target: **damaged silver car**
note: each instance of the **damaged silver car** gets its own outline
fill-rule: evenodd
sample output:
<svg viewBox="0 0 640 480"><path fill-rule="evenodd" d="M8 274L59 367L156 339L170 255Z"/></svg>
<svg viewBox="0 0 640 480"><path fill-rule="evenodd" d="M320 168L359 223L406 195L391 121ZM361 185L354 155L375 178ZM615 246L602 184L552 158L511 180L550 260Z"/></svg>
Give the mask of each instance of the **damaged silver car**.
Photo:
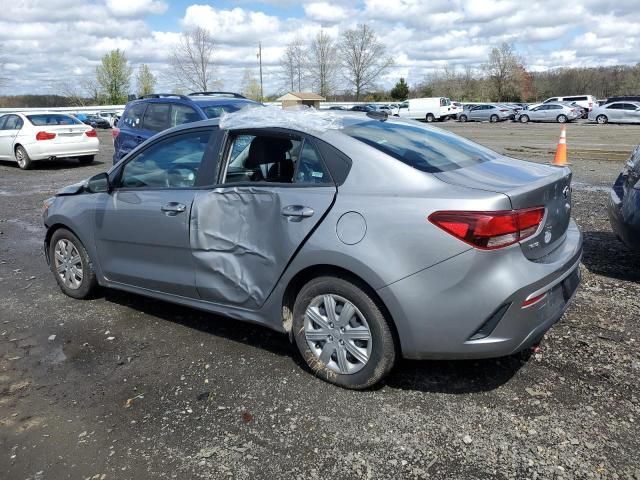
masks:
<svg viewBox="0 0 640 480"><path fill-rule="evenodd" d="M152 297L256 323L288 333L309 367L321 378L346 388L363 389L378 383L391 369L398 358L451 359L494 357L512 354L532 346L562 316L578 286L582 237L571 217L571 170L507 158L453 134L412 121L371 114L272 111L266 107L259 112L241 111L222 118L179 126L148 139L108 172L64 189L45 203L45 254L62 292L79 299L90 297L98 285Z"/></svg>

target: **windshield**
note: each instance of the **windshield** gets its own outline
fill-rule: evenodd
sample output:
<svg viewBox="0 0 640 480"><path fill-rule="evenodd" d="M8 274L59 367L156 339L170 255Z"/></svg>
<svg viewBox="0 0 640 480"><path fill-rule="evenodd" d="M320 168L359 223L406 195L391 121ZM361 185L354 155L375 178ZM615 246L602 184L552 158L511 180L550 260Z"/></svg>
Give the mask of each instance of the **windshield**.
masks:
<svg viewBox="0 0 640 480"><path fill-rule="evenodd" d="M222 103L217 103L213 105L199 105L209 119L213 119L221 117L223 113L230 113L235 112L246 106L250 105L255 106L261 106L255 102L247 101L243 101L241 102L235 102L226 104Z"/></svg>
<svg viewBox="0 0 640 480"><path fill-rule="evenodd" d="M456 169L477 164L495 158L496 154L490 150L456 135L447 132L418 125L373 120L347 126L341 131L349 136L362 142L400 161L421 171L432 173Z"/></svg>
<svg viewBox="0 0 640 480"><path fill-rule="evenodd" d="M35 126L56 125L72 125L83 124L78 120L70 116L66 115L58 114L38 114L34 115L27 115L27 117L31 123Z"/></svg>

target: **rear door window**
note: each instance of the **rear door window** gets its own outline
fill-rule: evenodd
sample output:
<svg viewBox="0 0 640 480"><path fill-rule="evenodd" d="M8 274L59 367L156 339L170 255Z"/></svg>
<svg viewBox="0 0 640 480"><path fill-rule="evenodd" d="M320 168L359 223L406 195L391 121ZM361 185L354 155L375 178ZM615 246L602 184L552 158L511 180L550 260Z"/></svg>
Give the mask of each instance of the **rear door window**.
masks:
<svg viewBox="0 0 640 480"><path fill-rule="evenodd" d="M170 125L169 120L170 104L166 103L152 103L148 105L145 113L142 128L157 132L167 129Z"/></svg>
<svg viewBox="0 0 640 480"><path fill-rule="evenodd" d="M171 111L171 117L170 126L172 127L186 123L189 123L197 121L201 119L200 115L192 108L188 106L184 105L173 104Z"/></svg>
<svg viewBox="0 0 640 480"><path fill-rule="evenodd" d="M470 141L449 133L421 126L373 120L347 126L342 129L343 133L384 153L397 160L421 171L432 173L456 169L481 163L495 157L492 151Z"/></svg>
<svg viewBox="0 0 640 480"><path fill-rule="evenodd" d="M132 128L142 128L142 119L146 109L147 105L146 103L138 103L127 109L124 115L118 123L121 125L125 125Z"/></svg>

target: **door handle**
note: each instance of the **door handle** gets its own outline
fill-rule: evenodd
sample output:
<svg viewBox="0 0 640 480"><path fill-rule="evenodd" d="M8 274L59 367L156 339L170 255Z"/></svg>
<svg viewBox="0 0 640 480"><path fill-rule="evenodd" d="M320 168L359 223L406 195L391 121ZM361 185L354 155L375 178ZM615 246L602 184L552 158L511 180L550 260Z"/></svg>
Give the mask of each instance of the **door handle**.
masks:
<svg viewBox="0 0 640 480"><path fill-rule="evenodd" d="M185 211L187 207L183 204L176 202L169 202L169 203L161 207L161 211L165 212L168 216L174 216Z"/></svg>
<svg viewBox="0 0 640 480"><path fill-rule="evenodd" d="M292 220L296 219L300 219L310 217L314 214L314 210L312 208L300 205L290 205L284 207L281 212L283 216L291 218Z"/></svg>

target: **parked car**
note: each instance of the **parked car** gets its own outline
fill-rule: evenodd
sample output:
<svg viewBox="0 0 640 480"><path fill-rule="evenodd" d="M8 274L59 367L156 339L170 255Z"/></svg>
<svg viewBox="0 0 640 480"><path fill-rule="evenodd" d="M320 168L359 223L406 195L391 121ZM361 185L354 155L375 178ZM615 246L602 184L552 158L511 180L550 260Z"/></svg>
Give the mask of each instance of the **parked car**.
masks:
<svg viewBox="0 0 640 480"><path fill-rule="evenodd" d="M428 98L419 98L406 100L399 105L396 115L403 118L422 120L429 122L446 120L451 114L451 102L449 98L443 97L430 97Z"/></svg>
<svg viewBox="0 0 640 480"><path fill-rule="evenodd" d="M76 157L81 164L90 164L99 150L99 142L95 129L81 122L71 115L43 112L29 112L7 114L0 116L0 160L15 161L22 170L30 169L36 160L45 160L66 157Z"/></svg>
<svg viewBox="0 0 640 480"><path fill-rule="evenodd" d="M370 105L354 105L349 109L350 111L359 112L371 112L376 110Z"/></svg>
<svg viewBox="0 0 640 480"><path fill-rule="evenodd" d="M115 164L134 148L152 136L161 131L183 123L193 122L209 118L219 118L223 113L236 111L247 106L260 106L261 104L248 99L239 94L228 92L194 92L188 96L169 94L152 94L143 96L127 104L122 117L117 123L117 127L112 130L114 145L113 163Z"/></svg>
<svg viewBox="0 0 640 480"><path fill-rule="evenodd" d="M561 103L575 109L578 115L578 118L583 119L589 118L588 117L588 115L589 111L576 102L559 102Z"/></svg>
<svg viewBox="0 0 640 480"><path fill-rule="evenodd" d="M347 110L346 107L342 106L331 106L327 109L330 110Z"/></svg>
<svg viewBox="0 0 640 480"><path fill-rule="evenodd" d="M458 115L463 112L464 108L461 102L451 102L450 112L449 118L453 119L457 119Z"/></svg>
<svg viewBox="0 0 640 480"><path fill-rule="evenodd" d="M574 102L578 103L581 107L585 108L590 112L597 103L597 99L592 95L573 95L575 96L554 97L546 99L543 103Z"/></svg>
<svg viewBox="0 0 640 480"><path fill-rule="evenodd" d="M61 290L72 298L87 298L99 284L264 325L291 336L305 361L319 377L343 387L361 389L374 385L391 370L397 358L479 358L509 355L534 345L562 315L578 286L583 237L571 217L571 170L508 158L446 131L392 117L343 113L340 123L303 120L293 112L271 110L268 128L259 112L244 111L226 116L222 125L216 120L181 125L156 135L109 170L63 190L44 203L45 254Z"/></svg>
<svg viewBox="0 0 640 480"><path fill-rule="evenodd" d="M605 101L601 104L605 104L615 102L623 101L640 102L640 96L630 95L626 95L628 96L614 96L610 97Z"/></svg>
<svg viewBox="0 0 640 480"><path fill-rule="evenodd" d="M524 123L528 123L529 121L538 122L553 122L564 123L572 121L578 118L580 114L577 109L564 104L556 103L547 103L545 104L541 104L520 112L516 115L515 120Z"/></svg>
<svg viewBox="0 0 640 480"><path fill-rule="evenodd" d="M86 119L82 122L95 128L99 128L106 129L111 128L111 124L107 119L97 115L88 115Z"/></svg>
<svg viewBox="0 0 640 480"><path fill-rule="evenodd" d="M631 250L640 251L640 146L636 146L625 165L623 170L616 180L610 193L608 204L608 214L612 228L617 237Z"/></svg>
<svg viewBox="0 0 640 480"><path fill-rule="evenodd" d="M96 115L108 121L111 128L114 125L115 119L117 115L115 112L98 112Z"/></svg>
<svg viewBox="0 0 640 480"><path fill-rule="evenodd" d="M603 105L595 108L589 113L588 117L590 121L594 121L601 124L610 123L640 123L640 102L622 101L624 102L615 102Z"/></svg>
<svg viewBox="0 0 640 480"><path fill-rule="evenodd" d="M468 110L457 116L460 122L475 121L488 121L494 123L500 121L508 120L513 113L509 108L495 104L483 104L474 106Z"/></svg>

